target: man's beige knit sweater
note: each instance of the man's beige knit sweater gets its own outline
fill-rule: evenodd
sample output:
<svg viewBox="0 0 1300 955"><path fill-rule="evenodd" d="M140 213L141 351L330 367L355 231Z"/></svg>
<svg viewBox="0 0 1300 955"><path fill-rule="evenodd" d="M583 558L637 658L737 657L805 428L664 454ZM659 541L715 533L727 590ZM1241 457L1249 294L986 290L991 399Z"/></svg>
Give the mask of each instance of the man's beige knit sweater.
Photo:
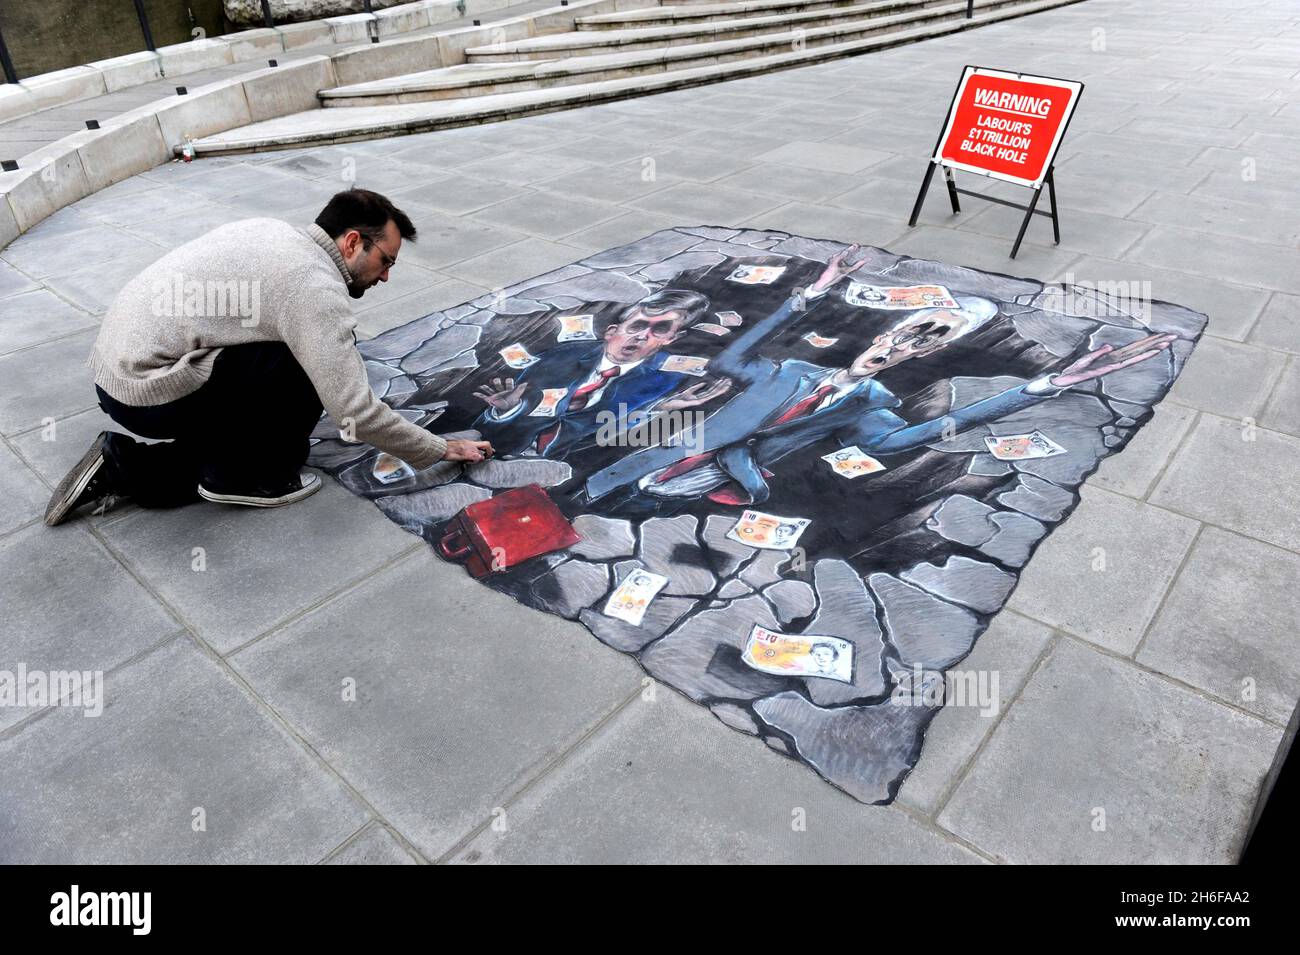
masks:
<svg viewBox="0 0 1300 955"><path fill-rule="evenodd" d="M353 279L335 242L314 223L302 231L278 219L258 218L226 224L166 254L134 278L118 294L107 313L87 365L94 371L94 382L119 402L135 406L164 404L198 390L209 377L221 347L269 340L285 342L312 382L323 405L335 424L355 437L422 469L446 455L446 440L405 420L376 396L369 385L363 360L357 349L348 287Z"/></svg>

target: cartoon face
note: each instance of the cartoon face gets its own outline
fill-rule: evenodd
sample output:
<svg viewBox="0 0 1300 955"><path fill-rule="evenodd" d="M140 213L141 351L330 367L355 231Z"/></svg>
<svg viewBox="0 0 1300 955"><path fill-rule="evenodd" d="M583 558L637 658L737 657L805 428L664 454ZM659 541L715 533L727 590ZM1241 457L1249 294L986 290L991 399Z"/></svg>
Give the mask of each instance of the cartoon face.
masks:
<svg viewBox="0 0 1300 955"><path fill-rule="evenodd" d="M606 327L604 334L606 356L616 363L623 364L646 359L674 340L681 334L684 315L681 311L673 310L652 317L638 310L621 322Z"/></svg>
<svg viewBox="0 0 1300 955"><path fill-rule="evenodd" d="M929 354L942 348L949 342L963 333L969 319L956 310L938 309L921 312L906 319L874 339L870 347L856 357L849 370L851 377L860 378L875 374L904 360Z"/></svg>

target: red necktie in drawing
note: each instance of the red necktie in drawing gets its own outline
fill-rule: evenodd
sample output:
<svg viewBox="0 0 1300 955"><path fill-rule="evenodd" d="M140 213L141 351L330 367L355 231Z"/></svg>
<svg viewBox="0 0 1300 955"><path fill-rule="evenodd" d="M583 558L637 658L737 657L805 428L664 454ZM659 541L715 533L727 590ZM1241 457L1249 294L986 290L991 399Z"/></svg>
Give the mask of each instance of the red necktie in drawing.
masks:
<svg viewBox="0 0 1300 955"><path fill-rule="evenodd" d="M599 373L596 379L578 388L569 400L568 411L580 411L584 409L590 399L591 394L600 389L611 379L619 375L621 371L620 366L614 366Z"/></svg>
<svg viewBox="0 0 1300 955"><path fill-rule="evenodd" d="M810 413L834 390L834 385L826 384L818 388L811 394L797 402L772 422L768 427L778 425L804 416Z"/></svg>
<svg viewBox="0 0 1300 955"><path fill-rule="evenodd" d="M569 399L567 411L580 411L584 409L590 400L592 394L603 387L613 378L618 376L621 372L621 367L616 365L599 373L594 380L577 388ZM558 420L552 427L538 435L535 446L538 454L544 454L546 449L558 435L561 424Z"/></svg>

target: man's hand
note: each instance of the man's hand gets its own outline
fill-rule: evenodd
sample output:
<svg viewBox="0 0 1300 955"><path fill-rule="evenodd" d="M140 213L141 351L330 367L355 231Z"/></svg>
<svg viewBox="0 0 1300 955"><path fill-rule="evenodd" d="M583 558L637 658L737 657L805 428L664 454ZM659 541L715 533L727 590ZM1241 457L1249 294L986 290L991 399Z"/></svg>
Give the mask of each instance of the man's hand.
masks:
<svg viewBox="0 0 1300 955"><path fill-rule="evenodd" d="M494 453L490 442L459 439L452 439L447 441L447 449L443 460L456 461L479 462L491 457Z"/></svg>
<svg viewBox="0 0 1300 955"><path fill-rule="evenodd" d="M813 285L807 291L819 293L828 289L843 278L866 264L868 258L865 254L860 258L856 258L861 246L853 244L832 257L821 275Z"/></svg>
<svg viewBox="0 0 1300 955"><path fill-rule="evenodd" d="M682 390L659 404L657 411L670 411L696 407L724 394L730 390L732 383L730 378L723 377L710 382L700 382Z"/></svg>
<svg viewBox="0 0 1300 955"><path fill-rule="evenodd" d="M496 378L489 384L484 384L474 391L474 396L482 400L499 414L505 414L514 409L521 402L523 393L528 388L528 383L524 382L516 386L513 378L504 379Z"/></svg>
<svg viewBox="0 0 1300 955"><path fill-rule="evenodd" d="M1153 334L1117 349L1112 345L1105 345L1085 355L1057 374L1050 376L1049 381L1052 386L1064 388L1103 376L1154 357L1167 349L1178 336L1171 334ZM1103 357L1105 361L1098 363Z"/></svg>

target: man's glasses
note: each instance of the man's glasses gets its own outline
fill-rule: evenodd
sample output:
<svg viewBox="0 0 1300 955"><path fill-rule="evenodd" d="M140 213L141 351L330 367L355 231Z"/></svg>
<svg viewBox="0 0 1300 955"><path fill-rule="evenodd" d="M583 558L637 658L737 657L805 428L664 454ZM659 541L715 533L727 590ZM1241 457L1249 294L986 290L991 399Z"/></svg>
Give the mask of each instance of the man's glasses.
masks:
<svg viewBox="0 0 1300 955"><path fill-rule="evenodd" d="M396 263L396 258L390 255L379 245L377 241L363 234L362 237L364 247L369 250L372 246L380 251L384 271L391 269Z"/></svg>

